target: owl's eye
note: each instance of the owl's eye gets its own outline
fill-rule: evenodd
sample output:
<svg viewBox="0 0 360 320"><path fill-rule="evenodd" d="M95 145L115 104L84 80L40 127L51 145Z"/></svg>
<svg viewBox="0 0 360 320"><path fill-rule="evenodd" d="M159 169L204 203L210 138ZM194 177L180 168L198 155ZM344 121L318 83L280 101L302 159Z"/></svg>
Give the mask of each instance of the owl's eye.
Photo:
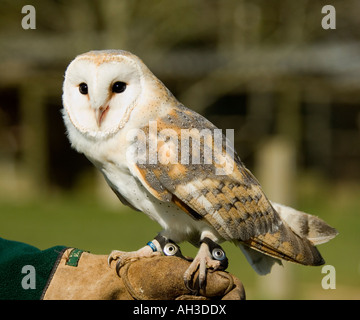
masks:
<svg viewBox="0 0 360 320"><path fill-rule="evenodd" d="M127 87L126 83L118 81L114 83L112 87L112 92L117 93L121 93L125 91L126 89L126 85Z"/></svg>
<svg viewBox="0 0 360 320"><path fill-rule="evenodd" d="M79 92L84 95L88 94L88 87L86 83L81 83L79 86Z"/></svg>

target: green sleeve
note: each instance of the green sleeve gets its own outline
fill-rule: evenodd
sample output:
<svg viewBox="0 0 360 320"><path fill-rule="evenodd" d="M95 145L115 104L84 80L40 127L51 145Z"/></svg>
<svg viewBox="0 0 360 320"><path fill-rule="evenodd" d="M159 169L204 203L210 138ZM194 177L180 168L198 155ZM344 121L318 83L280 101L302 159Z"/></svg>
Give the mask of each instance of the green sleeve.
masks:
<svg viewBox="0 0 360 320"><path fill-rule="evenodd" d="M44 250L40 250L37 248L21 242L7 240L0 237L0 299L5 300L15 299L18 300L40 300L44 291L51 276L53 268L57 266L58 261L67 247L63 246L57 246Z"/></svg>

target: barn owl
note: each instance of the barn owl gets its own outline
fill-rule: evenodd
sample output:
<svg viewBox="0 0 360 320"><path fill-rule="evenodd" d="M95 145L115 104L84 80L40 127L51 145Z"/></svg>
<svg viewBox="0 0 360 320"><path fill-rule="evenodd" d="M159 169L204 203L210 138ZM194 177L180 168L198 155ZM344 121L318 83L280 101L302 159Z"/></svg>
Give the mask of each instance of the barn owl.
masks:
<svg viewBox="0 0 360 320"><path fill-rule="evenodd" d="M118 268L127 260L161 253L170 254L178 252L177 243L187 241L200 248L183 277L189 287L194 275L198 269L200 285L204 283L207 270L226 268L226 256L220 245L223 241L230 241L240 248L255 271L261 275L269 273L273 264L281 259L305 265L320 265L325 262L315 246L336 236L336 230L317 217L271 202L266 196L257 180L241 161L225 134L219 135L219 129L202 116L182 105L138 57L128 52L119 50L99 50L78 55L67 67L63 87L63 116L71 146L84 155L100 170L108 184L122 202L136 210L144 213L160 224L162 230L156 238L137 251L125 253L114 250L109 256L109 261L116 260Z"/></svg>

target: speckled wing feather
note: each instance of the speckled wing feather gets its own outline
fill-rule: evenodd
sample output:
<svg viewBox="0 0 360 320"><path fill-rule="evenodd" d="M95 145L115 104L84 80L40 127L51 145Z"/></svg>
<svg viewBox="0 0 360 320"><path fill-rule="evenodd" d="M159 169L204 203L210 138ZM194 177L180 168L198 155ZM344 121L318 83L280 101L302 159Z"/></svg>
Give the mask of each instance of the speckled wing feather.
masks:
<svg viewBox="0 0 360 320"><path fill-rule="evenodd" d="M194 139L188 139L188 148L183 148L168 136L159 139L157 147L158 160L174 157L179 161L159 161L153 165L147 161L135 164L138 177L153 195L160 200L173 202L195 219L204 219L214 228L223 239L242 243L264 254L298 263L315 265L324 263L318 251L309 241L298 236L284 223L263 192L258 182L251 173L244 166L234 151L233 156L226 154L226 139L223 135L221 148L215 144L215 140L204 136L200 141L200 163L194 163L190 160L187 165L181 162L182 156L181 152L192 150ZM181 105L173 109L164 117L157 120L157 132L173 133L180 138L185 130L196 129L194 133L206 129L212 132L217 128L202 116ZM231 170L227 169L224 174L216 173L225 166L219 159L227 159L228 163L232 161ZM208 150L212 150L213 157L211 162L205 160ZM151 129L144 126L143 131L149 134Z"/></svg>

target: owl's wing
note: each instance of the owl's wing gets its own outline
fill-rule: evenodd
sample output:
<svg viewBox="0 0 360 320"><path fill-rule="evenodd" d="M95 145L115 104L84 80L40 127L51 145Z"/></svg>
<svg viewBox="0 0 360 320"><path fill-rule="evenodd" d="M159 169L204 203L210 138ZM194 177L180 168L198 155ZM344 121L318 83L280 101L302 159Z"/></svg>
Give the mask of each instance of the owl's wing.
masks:
<svg viewBox="0 0 360 320"><path fill-rule="evenodd" d="M231 147L226 148L226 137L222 136L220 146L215 137L217 128L202 116L180 105L156 122L157 142L157 163L150 164L149 157L142 163L134 163L134 170L139 179L148 190L158 199L164 201L171 201L197 220L205 220L226 240L239 241L253 249L274 257L305 264L314 264L313 256L318 254L312 252L312 248L307 248L304 258L303 241L284 225L280 217L263 192L258 182L248 169L247 170ZM149 140L155 138L150 135L154 128L146 127L142 130L148 134ZM187 135L193 138L185 139L183 135ZM194 162L194 152L197 156ZM312 246L309 241L306 246ZM213 135L211 140L208 134ZM187 159L187 154L191 156Z"/></svg>

